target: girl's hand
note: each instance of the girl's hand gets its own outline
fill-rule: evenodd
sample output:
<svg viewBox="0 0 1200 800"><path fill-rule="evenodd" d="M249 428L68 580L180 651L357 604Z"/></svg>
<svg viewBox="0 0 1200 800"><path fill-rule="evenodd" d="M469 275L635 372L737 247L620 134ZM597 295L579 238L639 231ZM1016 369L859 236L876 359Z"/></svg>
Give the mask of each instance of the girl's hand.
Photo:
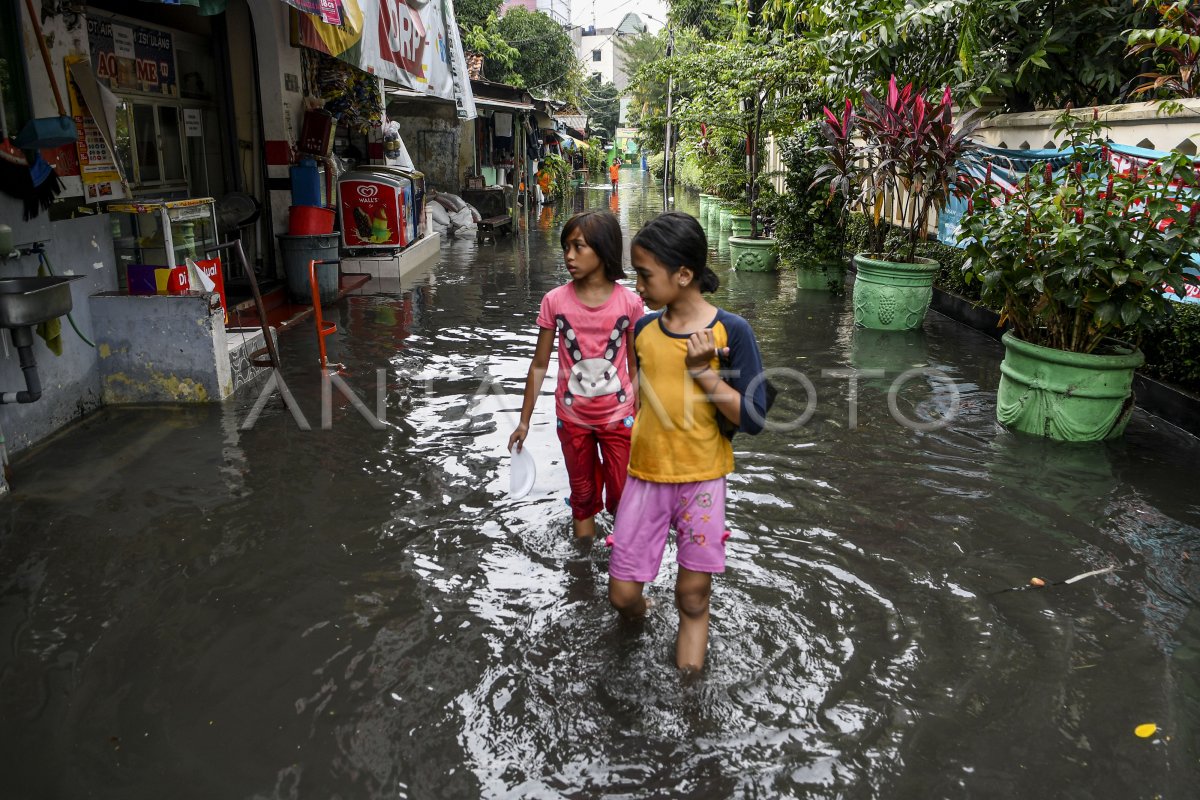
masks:
<svg viewBox="0 0 1200 800"><path fill-rule="evenodd" d="M711 367L711 360L718 355L712 330L706 327L692 334L687 340L687 354L685 358L685 367L692 376L696 377L706 369ZM721 354L728 354L728 348L721 348Z"/></svg>
<svg viewBox="0 0 1200 800"><path fill-rule="evenodd" d="M508 452L512 451L514 444L517 445L518 452L523 449L523 445L528 433L528 423L521 422L517 427L512 434L508 442Z"/></svg>

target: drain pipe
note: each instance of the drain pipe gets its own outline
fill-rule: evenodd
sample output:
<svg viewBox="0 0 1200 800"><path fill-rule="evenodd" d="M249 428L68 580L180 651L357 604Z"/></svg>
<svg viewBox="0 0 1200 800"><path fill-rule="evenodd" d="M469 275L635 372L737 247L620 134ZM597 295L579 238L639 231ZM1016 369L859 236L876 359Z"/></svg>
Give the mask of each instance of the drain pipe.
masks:
<svg viewBox="0 0 1200 800"><path fill-rule="evenodd" d="M0 404L25 403L31 403L36 401L42 396L42 390L35 360L33 354L32 326L23 326L11 329L11 338L18 352L20 365L24 375L27 389L23 391L0 393Z"/></svg>

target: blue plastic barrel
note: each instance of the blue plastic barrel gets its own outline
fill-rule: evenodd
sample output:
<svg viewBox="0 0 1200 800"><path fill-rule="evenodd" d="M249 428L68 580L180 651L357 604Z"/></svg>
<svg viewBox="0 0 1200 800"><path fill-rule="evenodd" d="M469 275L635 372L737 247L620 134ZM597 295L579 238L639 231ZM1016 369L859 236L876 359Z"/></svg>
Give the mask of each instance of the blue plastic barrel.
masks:
<svg viewBox="0 0 1200 800"><path fill-rule="evenodd" d="M290 168L292 205L324 207L321 186L320 176L315 159L302 159L299 163Z"/></svg>

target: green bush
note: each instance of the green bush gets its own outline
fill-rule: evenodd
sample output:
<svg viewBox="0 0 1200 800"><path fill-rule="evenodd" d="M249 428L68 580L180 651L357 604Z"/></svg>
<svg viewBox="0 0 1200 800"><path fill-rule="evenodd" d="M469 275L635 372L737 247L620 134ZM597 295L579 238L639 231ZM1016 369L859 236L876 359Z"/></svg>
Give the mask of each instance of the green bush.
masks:
<svg viewBox="0 0 1200 800"><path fill-rule="evenodd" d="M1200 393L1200 305L1176 303L1173 313L1164 327L1145 335L1140 345L1146 357L1146 364L1140 371L1150 377L1175 384L1179 387L1194 393Z"/></svg>
<svg viewBox="0 0 1200 800"><path fill-rule="evenodd" d="M647 158L647 166L651 176L659 180L664 179L664 173L665 157L664 153L660 152L652 155Z"/></svg>
<svg viewBox="0 0 1200 800"><path fill-rule="evenodd" d="M543 162L542 168L552 175L551 193L558 199L563 199L572 188L573 171L569 163L556 154L550 153Z"/></svg>
<svg viewBox="0 0 1200 800"><path fill-rule="evenodd" d="M826 160L819 148L824 144L817 130L818 122L805 121L795 134L784 140L781 145L785 175L786 194L778 195L768 192L763 197L763 212L775 219L775 230L783 262L792 266L806 266L839 261L852 252L843 250L843 230L839 222L839 203L831 203L827 186L812 186L816 171Z"/></svg>
<svg viewBox="0 0 1200 800"><path fill-rule="evenodd" d="M606 163L606 157L605 152L595 143L583 150L585 166L589 174L589 180L594 182L598 181L602 182L607 180Z"/></svg>

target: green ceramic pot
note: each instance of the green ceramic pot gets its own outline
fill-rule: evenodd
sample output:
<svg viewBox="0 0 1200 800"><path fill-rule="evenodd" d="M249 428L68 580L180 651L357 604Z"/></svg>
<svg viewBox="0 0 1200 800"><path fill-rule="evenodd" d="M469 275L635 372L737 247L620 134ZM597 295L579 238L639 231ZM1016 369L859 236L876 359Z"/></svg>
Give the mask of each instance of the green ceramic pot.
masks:
<svg viewBox="0 0 1200 800"><path fill-rule="evenodd" d="M749 237L751 233L751 218L749 215L735 214L731 213L730 218L732 236L743 237Z"/></svg>
<svg viewBox="0 0 1200 800"><path fill-rule="evenodd" d="M721 206L719 214L719 228L721 232L729 232L731 229L731 212L729 208L725 206Z"/></svg>
<svg viewBox="0 0 1200 800"><path fill-rule="evenodd" d="M754 239L746 237L731 236L728 240L730 251L730 261L733 268L738 271L755 272L770 272L775 270L778 262L775 239L762 238Z"/></svg>
<svg viewBox="0 0 1200 800"><path fill-rule="evenodd" d="M711 206L714 198L710 195L706 194L701 194L700 199L698 219L702 222L707 219L709 212Z"/></svg>
<svg viewBox="0 0 1200 800"><path fill-rule="evenodd" d="M846 270L842 264L832 263L825 264L813 263L800 266L795 269L796 285L798 289L817 291L839 291L844 282Z"/></svg>
<svg viewBox="0 0 1200 800"><path fill-rule="evenodd" d="M710 222L714 225L719 225L721 216L723 212L727 212L728 207L727 202L719 198L714 198L713 202L710 208Z"/></svg>
<svg viewBox="0 0 1200 800"><path fill-rule="evenodd" d="M1138 348L1113 342L1106 354L1082 354L1058 350L1028 343L1008 332L1001 338L1006 349L997 396L997 420L1008 428L1060 441L1083 442L1116 438L1122 435L1133 410L1132 382L1135 370L1144 363L1144 356Z"/></svg>
<svg viewBox="0 0 1200 800"><path fill-rule="evenodd" d="M908 330L920 327L932 298L932 285L939 265L930 259L919 259L917 263L910 263L885 261L859 254L853 258L857 271L853 292L855 323L863 327L878 330Z"/></svg>

